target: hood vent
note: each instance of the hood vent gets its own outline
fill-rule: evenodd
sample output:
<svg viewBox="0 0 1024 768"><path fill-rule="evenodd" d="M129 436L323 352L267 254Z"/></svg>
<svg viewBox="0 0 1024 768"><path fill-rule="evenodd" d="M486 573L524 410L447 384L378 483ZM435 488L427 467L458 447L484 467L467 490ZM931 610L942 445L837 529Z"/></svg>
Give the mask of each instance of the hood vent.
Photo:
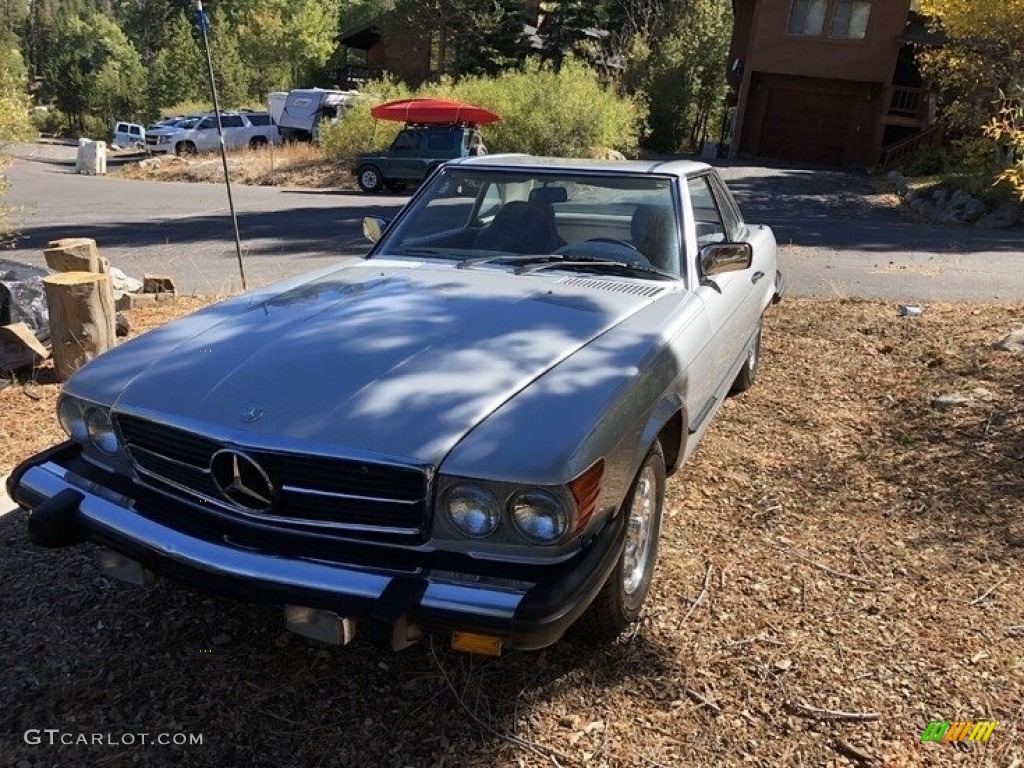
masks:
<svg viewBox="0 0 1024 768"><path fill-rule="evenodd" d="M656 286L642 284L621 282L599 279L576 277L569 277L558 281L561 285L607 291L642 297L654 297L664 292L664 288Z"/></svg>

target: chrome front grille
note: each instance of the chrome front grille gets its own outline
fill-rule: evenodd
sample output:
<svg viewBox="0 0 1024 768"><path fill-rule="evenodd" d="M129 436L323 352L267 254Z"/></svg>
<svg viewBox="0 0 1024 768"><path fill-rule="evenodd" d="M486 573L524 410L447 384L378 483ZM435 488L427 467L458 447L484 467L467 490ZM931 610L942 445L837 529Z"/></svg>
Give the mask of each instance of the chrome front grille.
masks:
<svg viewBox="0 0 1024 768"><path fill-rule="evenodd" d="M115 418L133 464L148 484L162 491L193 500L213 501L221 506L261 520L290 526L330 528L353 533L415 535L423 533L427 511L428 475L421 469L339 458L276 452L230 444L133 416L119 414ZM270 479L277 494L271 507L265 511L256 512L239 508L224 498L215 483L210 468L211 458L225 447L239 450L259 464Z"/></svg>

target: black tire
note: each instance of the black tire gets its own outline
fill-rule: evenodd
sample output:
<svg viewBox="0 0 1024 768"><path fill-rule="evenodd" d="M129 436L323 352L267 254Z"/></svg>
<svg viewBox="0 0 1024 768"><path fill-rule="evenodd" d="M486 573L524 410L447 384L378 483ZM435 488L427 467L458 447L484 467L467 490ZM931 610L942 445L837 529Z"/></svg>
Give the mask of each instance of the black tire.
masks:
<svg viewBox="0 0 1024 768"><path fill-rule="evenodd" d="M266 138L261 136L256 136L251 139L249 143L250 149L257 150L267 147L268 142Z"/></svg>
<svg viewBox="0 0 1024 768"><path fill-rule="evenodd" d="M180 142L175 145L175 155L192 155L196 154L196 147L194 143L190 141L183 141L185 142Z"/></svg>
<svg viewBox="0 0 1024 768"><path fill-rule="evenodd" d="M664 454L660 442L656 440L642 463L620 514L628 514L626 541L622 553L606 583L596 597L585 616L591 635L600 640L613 640L638 619L645 599L649 591L656 563L662 522L665 491L666 473ZM652 506L647 513L648 522L646 535L640 534L640 545L644 551L640 553L640 563L630 556L630 546L637 543L630 537L634 529L634 510L639 502L643 506L643 498L647 498Z"/></svg>
<svg viewBox="0 0 1024 768"><path fill-rule="evenodd" d="M736 395L744 392L751 388L755 382L761 356L762 324L759 322L754 343L749 351L746 359L730 390L730 395Z"/></svg>
<svg viewBox="0 0 1024 768"><path fill-rule="evenodd" d="M385 181L383 175L378 167L374 165L367 164L359 167L356 174L357 182L361 190L367 193L374 193L379 192L384 185Z"/></svg>

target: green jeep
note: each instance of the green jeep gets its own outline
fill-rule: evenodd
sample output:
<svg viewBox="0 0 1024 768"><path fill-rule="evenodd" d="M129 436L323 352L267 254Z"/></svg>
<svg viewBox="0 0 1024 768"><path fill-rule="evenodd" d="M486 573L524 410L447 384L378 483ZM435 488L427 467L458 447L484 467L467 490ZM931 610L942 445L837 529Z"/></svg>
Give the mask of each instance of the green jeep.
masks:
<svg viewBox="0 0 1024 768"><path fill-rule="evenodd" d="M460 125L407 125L397 136L389 148L380 152L360 154L357 158L352 171L360 188L366 193L376 193L384 187L393 192L402 192L408 184L419 184L438 166L451 159L487 154L479 130L473 127Z"/></svg>

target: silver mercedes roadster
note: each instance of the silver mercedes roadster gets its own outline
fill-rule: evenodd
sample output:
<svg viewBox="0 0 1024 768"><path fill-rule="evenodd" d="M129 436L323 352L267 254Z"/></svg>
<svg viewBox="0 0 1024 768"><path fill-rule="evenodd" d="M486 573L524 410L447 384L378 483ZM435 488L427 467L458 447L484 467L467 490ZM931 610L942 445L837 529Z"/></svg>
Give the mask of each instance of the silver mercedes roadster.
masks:
<svg viewBox="0 0 1024 768"><path fill-rule="evenodd" d="M163 575L203 590L283 606L287 628L318 639L346 644L357 630L386 647L402 649L428 632L445 634L456 649L487 654L548 646L580 619L599 638L613 638L637 620L654 575L667 477L694 451L724 398L752 386L759 364L763 313L784 291L771 229L747 223L715 169L696 162L602 162L507 155L457 160L435 171L392 222L367 219L363 229L374 243L366 257L220 303L126 343L82 368L64 386L57 413L69 440L21 463L9 480L9 494L26 510L32 542L48 548L95 542L103 572L141 585Z"/></svg>

